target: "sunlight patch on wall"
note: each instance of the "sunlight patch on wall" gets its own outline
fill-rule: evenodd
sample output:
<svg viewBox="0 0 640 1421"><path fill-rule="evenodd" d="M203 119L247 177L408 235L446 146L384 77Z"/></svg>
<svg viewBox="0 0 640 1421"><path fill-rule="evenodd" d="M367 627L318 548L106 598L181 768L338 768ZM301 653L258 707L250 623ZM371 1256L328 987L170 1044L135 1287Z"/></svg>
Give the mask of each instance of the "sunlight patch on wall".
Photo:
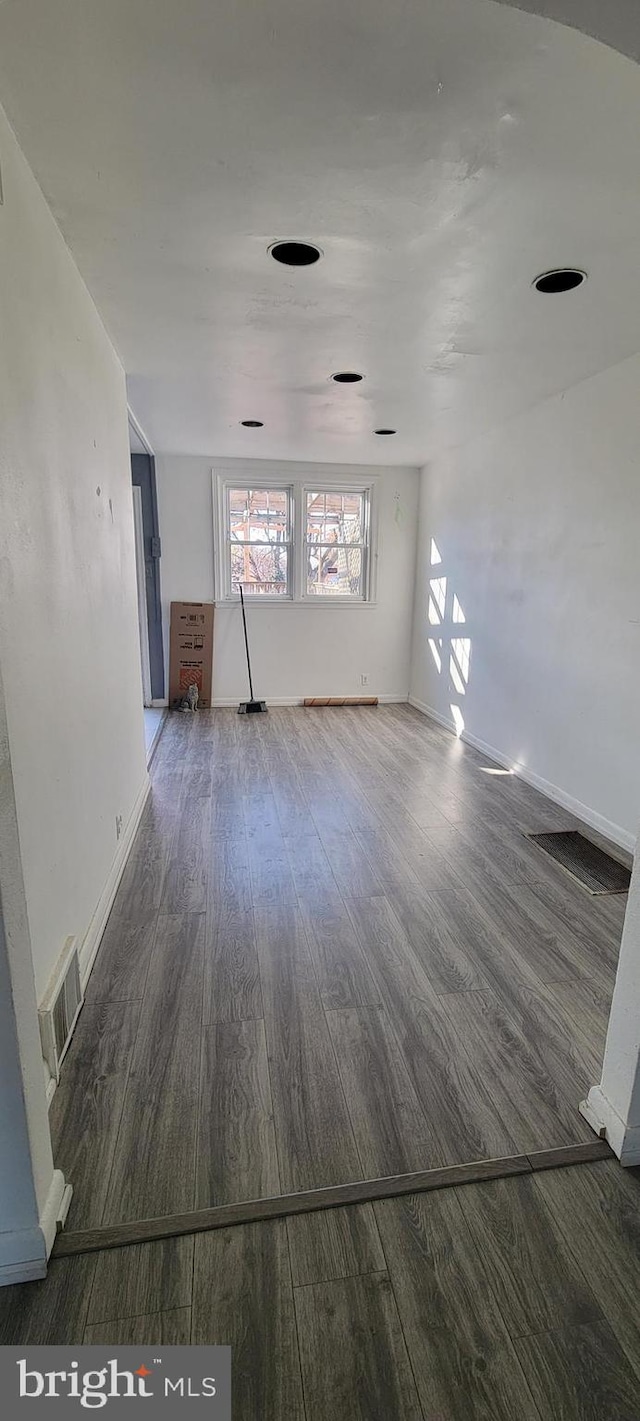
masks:
<svg viewBox="0 0 640 1421"><path fill-rule="evenodd" d="M455 727L455 732L458 738L462 735L464 728L464 720L460 708L455 704L451 704L450 708Z"/></svg>
<svg viewBox="0 0 640 1421"><path fill-rule="evenodd" d="M453 630L466 623L466 617L457 593L453 593L449 614L451 625L447 634L447 575L430 576L428 602L428 621L431 627L438 628L440 635L428 637L428 643L438 676L445 676L448 670L447 684L448 693L461 698L466 695L470 672L471 638L452 635ZM450 707L457 737L461 737L466 726L459 704L452 700ZM443 562L437 542L432 538L430 542L430 559L432 567Z"/></svg>
<svg viewBox="0 0 640 1421"><path fill-rule="evenodd" d="M438 671L440 674L442 667L442 660L441 656L442 646L442 641L436 641L435 638L429 637L429 646Z"/></svg>
<svg viewBox="0 0 640 1421"><path fill-rule="evenodd" d="M449 665L450 674L456 691L461 695L465 695L466 691L465 683L461 675L455 659L451 654Z"/></svg>
<svg viewBox="0 0 640 1421"><path fill-rule="evenodd" d="M432 625L436 625L444 619L446 601L447 581L446 577L432 578L430 584L429 611L429 620Z"/></svg>
<svg viewBox="0 0 640 1421"><path fill-rule="evenodd" d="M465 686L468 683L469 677L471 646L471 642L469 638L454 638L451 642L451 646L452 654L455 659Z"/></svg>

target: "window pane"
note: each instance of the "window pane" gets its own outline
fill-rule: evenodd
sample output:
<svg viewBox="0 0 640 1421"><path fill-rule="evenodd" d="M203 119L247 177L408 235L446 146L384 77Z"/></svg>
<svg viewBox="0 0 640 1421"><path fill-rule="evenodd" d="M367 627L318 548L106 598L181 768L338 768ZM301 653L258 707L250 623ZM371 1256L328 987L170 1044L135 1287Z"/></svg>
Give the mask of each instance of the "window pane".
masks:
<svg viewBox="0 0 640 1421"><path fill-rule="evenodd" d="M360 543L364 542L363 531L364 495L357 493L307 492L307 541L324 544L339 543Z"/></svg>
<svg viewBox="0 0 640 1421"><path fill-rule="evenodd" d="M307 548L307 590L309 595L329 595L363 597L362 579L362 547L337 547L330 545L310 544Z"/></svg>
<svg viewBox="0 0 640 1421"><path fill-rule="evenodd" d="M288 550L286 546L276 544L268 545L246 544L242 546L231 543L230 547L232 592L238 593L241 582L244 595L288 595L287 571L288 563Z"/></svg>
<svg viewBox="0 0 640 1421"><path fill-rule="evenodd" d="M249 542L286 542L288 538L288 517L289 501L287 491L270 489L259 490L239 489L227 489L230 537L232 541Z"/></svg>

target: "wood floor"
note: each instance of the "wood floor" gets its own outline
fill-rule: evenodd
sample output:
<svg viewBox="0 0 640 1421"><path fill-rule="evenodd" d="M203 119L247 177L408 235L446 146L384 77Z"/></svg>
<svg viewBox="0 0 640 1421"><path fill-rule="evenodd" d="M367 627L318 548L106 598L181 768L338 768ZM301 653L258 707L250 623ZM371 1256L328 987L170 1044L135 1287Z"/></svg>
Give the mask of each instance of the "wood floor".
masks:
<svg viewBox="0 0 640 1421"><path fill-rule="evenodd" d="M640 1260L640 1178L613 1160L377 1203L53 1261L46 1281L0 1290L0 1344L102 1343L112 1345L228 1344L232 1345L233 1421L477 1421L637 1421L640 1378L640 1314L636 1302Z"/></svg>
<svg viewBox="0 0 640 1421"><path fill-rule="evenodd" d="M572 818L513 776L486 773L495 766L405 705L370 709L273 709L268 716L242 718L230 710L170 716L152 763L153 790L113 909L52 1108L55 1160L75 1186L68 1228L81 1229L366 1178L559 1146L594 1138L576 1108L599 1071L625 905L624 897L592 898L527 839L522 831L572 827ZM386 1288L375 1283L376 1308L387 1318ZM366 1236L373 1215L363 1210L360 1232Z"/></svg>

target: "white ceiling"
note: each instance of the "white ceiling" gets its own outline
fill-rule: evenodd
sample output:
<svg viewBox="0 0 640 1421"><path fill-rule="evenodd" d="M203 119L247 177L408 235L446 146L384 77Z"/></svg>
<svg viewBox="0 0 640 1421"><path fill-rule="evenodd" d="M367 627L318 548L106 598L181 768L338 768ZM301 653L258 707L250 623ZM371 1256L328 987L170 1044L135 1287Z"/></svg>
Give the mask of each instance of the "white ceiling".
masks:
<svg viewBox="0 0 640 1421"><path fill-rule="evenodd" d="M462 441L637 350L640 306L638 263L640 212L640 71L631 61L578 33L490 0L181 0L6 0L0 7L0 97L105 320L128 374L131 405L157 451L352 462L421 463L441 446ZM284 236L317 241L325 256L315 267L289 271L267 256L268 243ZM538 271L572 263L590 272L587 285L562 297L541 297L530 286ZM327 377L340 368L364 372L363 385L336 387ZM376 439L371 431L381 424L398 428L395 439ZM242 430L242 418L264 419L263 430Z"/></svg>

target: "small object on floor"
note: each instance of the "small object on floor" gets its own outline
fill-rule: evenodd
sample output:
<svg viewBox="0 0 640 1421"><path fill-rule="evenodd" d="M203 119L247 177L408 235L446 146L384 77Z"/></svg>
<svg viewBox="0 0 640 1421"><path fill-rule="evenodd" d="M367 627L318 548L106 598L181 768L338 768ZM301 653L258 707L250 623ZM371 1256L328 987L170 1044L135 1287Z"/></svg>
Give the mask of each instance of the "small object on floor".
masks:
<svg viewBox="0 0 640 1421"><path fill-rule="evenodd" d="M244 635L250 691L250 700L239 703L238 714L250 714L262 712L267 712L266 702L255 699L253 689L249 647L242 584L239 584L239 588L242 612Z"/></svg>
<svg viewBox="0 0 640 1421"><path fill-rule="evenodd" d="M305 698L303 704L305 708L333 706L339 707L346 706L378 706L378 697L315 697L313 698Z"/></svg>
<svg viewBox="0 0 640 1421"><path fill-rule="evenodd" d="M181 710L187 712L196 712L198 709L199 695L198 686L193 682L188 688L181 705Z"/></svg>
<svg viewBox="0 0 640 1421"><path fill-rule="evenodd" d="M631 876L630 870L576 830L539 833L527 833L526 836L555 861L589 892L594 896L628 892Z"/></svg>

